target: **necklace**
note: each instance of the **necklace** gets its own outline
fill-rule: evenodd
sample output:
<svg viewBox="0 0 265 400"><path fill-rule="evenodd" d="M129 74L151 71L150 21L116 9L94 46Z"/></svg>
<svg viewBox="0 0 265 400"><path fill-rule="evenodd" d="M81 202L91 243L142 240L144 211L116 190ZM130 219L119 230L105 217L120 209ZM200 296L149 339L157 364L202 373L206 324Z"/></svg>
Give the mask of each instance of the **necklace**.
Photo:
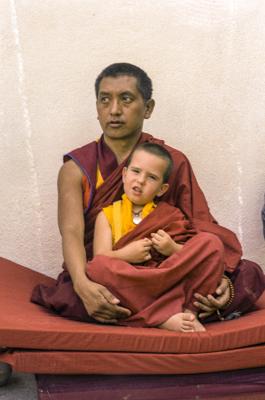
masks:
<svg viewBox="0 0 265 400"><path fill-rule="evenodd" d="M140 210L140 211L136 213L137 212L132 211L133 215L133 222L136 226L137 225L142 221L141 212L143 210Z"/></svg>

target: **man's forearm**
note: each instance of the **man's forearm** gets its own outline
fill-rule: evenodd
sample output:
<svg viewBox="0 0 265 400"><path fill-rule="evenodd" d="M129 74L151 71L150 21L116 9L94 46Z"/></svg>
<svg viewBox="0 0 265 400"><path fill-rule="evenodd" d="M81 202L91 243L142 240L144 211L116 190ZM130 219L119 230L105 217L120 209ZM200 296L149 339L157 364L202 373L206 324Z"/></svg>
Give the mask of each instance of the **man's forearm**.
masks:
<svg viewBox="0 0 265 400"><path fill-rule="evenodd" d="M78 283L84 279L88 279L86 275L86 255L85 248L82 242L76 234L72 232L68 232L63 235L62 239L63 255L65 263L66 263L67 269L70 275L75 289L78 285Z"/></svg>

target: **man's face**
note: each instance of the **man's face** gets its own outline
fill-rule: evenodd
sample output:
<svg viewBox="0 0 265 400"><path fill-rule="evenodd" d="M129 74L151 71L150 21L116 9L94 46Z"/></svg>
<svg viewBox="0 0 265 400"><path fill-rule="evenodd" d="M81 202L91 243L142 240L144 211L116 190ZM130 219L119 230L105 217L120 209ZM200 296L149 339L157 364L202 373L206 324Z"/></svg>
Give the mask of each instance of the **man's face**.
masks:
<svg viewBox="0 0 265 400"><path fill-rule="evenodd" d="M142 131L143 121L151 116L153 108L153 100L150 100L145 103L142 96L137 87L137 81L135 77L124 75L116 77L106 77L101 80L99 87L99 92L96 105L97 105L98 119L104 134L111 139L118 139L130 137L138 134Z"/></svg>
<svg viewBox="0 0 265 400"><path fill-rule="evenodd" d="M167 161L156 155L147 152L141 149L135 151L128 167L123 169L123 177L124 191L133 204L142 206L153 200L157 196L162 196L168 188L168 184L163 182L163 176L167 167Z"/></svg>

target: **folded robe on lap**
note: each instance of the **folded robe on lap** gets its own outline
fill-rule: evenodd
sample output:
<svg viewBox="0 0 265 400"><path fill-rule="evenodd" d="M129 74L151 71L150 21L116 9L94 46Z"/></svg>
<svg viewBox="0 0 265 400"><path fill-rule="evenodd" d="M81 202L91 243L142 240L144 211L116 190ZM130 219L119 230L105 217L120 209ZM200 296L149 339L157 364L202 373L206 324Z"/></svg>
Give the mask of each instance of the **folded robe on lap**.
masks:
<svg viewBox="0 0 265 400"><path fill-rule="evenodd" d="M88 264L87 273L90 279L105 286L120 300L120 304L132 311L132 316L124 321L120 321L120 325L139 326L156 326L166 321L169 317L186 309L196 311L193 305L193 293L197 291L204 295L214 292L224 272L224 248L222 243L215 234L207 233L197 233L180 210L161 201L158 206L133 229L121 238L115 245L114 249L122 248L133 241L148 237L154 232L161 228L170 235L175 242L184 244L183 248L169 257L166 257L152 249L152 259L141 265L133 265L118 259L105 256L97 256Z"/></svg>

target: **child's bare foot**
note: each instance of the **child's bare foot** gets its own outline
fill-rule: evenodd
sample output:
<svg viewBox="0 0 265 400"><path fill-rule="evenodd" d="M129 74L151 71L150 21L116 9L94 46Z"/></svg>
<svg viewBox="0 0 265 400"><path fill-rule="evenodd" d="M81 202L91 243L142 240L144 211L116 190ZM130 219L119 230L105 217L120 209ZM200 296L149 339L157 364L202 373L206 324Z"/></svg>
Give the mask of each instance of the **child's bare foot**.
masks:
<svg viewBox="0 0 265 400"><path fill-rule="evenodd" d="M206 331L205 327L201 324L197 318L195 316L194 325L194 331L198 332L202 332Z"/></svg>
<svg viewBox="0 0 265 400"><path fill-rule="evenodd" d="M179 313L172 316L166 321L160 325L158 327L162 329L173 330L171 331L182 332L194 332L205 331L205 329L201 323L197 320L194 314L187 312L183 313Z"/></svg>
<svg viewBox="0 0 265 400"><path fill-rule="evenodd" d="M191 310L187 309L186 310L185 308L184 313L189 313L195 317L194 322L194 331L198 332L202 332L206 331L205 327L200 323L198 319L196 314L194 314Z"/></svg>
<svg viewBox="0 0 265 400"><path fill-rule="evenodd" d="M194 332L194 323L195 317L193 314L189 313L179 313L172 316L166 321L160 325L159 324L159 328L175 331L184 332Z"/></svg>

